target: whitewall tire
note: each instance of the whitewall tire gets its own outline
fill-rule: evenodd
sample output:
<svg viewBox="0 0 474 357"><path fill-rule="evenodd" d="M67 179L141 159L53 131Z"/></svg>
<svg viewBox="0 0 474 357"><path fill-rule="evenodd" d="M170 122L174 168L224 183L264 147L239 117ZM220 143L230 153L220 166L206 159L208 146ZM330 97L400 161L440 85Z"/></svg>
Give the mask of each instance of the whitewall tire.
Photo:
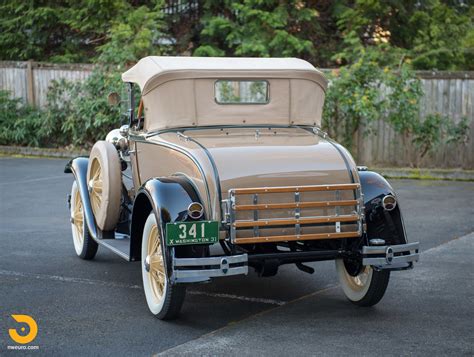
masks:
<svg viewBox="0 0 474 357"><path fill-rule="evenodd" d="M340 284L348 300L357 305L366 307L375 305L381 300L384 295L389 282L390 272L385 270L380 271L376 271L370 266L363 266L359 269L355 269L342 259L338 259L336 262L336 268Z"/></svg>
<svg viewBox="0 0 474 357"><path fill-rule="evenodd" d="M146 300L149 308L153 315L160 319L166 320L176 318L183 304L185 295L185 286L172 284L168 272L166 248L163 244L163 240L160 227L157 223L153 210L148 217L144 226L143 232L141 261L143 284Z"/></svg>
<svg viewBox="0 0 474 357"><path fill-rule="evenodd" d="M78 187L76 182L74 180L71 191L70 204L71 224L72 234L74 246L76 253L81 259L89 260L94 258L98 249L98 245L91 236L87 227L83 206Z"/></svg>

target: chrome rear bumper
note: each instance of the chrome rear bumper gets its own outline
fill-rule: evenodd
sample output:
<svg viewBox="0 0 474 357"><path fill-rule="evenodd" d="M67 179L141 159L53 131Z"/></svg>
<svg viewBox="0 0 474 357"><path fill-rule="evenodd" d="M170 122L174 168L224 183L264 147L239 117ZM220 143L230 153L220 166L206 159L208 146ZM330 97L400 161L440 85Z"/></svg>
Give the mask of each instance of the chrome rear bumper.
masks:
<svg viewBox="0 0 474 357"><path fill-rule="evenodd" d="M362 265L370 265L377 269L401 270L413 268L413 263L419 261L419 242L411 243L399 245L385 246L364 246L362 250L363 258Z"/></svg>
<svg viewBox="0 0 474 357"><path fill-rule="evenodd" d="M248 275L248 258L247 254L240 254L242 255L223 256L196 258L173 258L173 271L171 280L176 283L193 283L209 281L211 278L238 275Z"/></svg>

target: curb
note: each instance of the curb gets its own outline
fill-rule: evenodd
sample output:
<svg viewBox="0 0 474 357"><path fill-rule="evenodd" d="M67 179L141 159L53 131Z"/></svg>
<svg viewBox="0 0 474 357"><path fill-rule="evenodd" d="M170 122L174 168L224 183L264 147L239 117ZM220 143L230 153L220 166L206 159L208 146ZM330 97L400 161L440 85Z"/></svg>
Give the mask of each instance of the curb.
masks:
<svg viewBox="0 0 474 357"><path fill-rule="evenodd" d="M474 170L450 169L424 169L402 168L380 168L374 167L370 170L376 171L386 178L399 179L435 180L467 181L474 181Z"/></svg>
<svg viewBox="0 0 474 357"><path fill-rule="evenodd" d="M74 157L87 155L90 153L85 150L73 150L50 148L22 147L12 146L0 146L0 155L7 156L20 156L33 157L56 158L65 158L69 159Z"/></svg>

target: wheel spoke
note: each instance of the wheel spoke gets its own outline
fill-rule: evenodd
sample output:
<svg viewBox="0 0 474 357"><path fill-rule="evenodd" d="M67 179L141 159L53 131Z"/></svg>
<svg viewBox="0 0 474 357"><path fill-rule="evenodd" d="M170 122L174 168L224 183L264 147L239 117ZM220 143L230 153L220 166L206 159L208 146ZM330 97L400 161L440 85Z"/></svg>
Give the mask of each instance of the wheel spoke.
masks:
<svg viewBox="0 0 474 357"><path fill-rule="evenodd" d="M149 259L149 277L152 289L152 291L155 296L155 298L161 300L165 292L166 278L165 266L164 261L158 228L155 224L151 229L148 238L148 251L147 251Z"/></svg>
<svg viewBox="0 0 474 357"><path fill-rule="evenodd" d="M100 166L95 160L93 168L95 168L94 169L92 177L94 181L99 179L100 178L101 170Z"/></svg>
<svg viewBox="0 0 474 357"><path fill-rule="evenodd" d="M157 254L154 254L150 256L150 263L149 261L150 266L150 270L153 271L159 272L164 274L164 264L162 256Z"/></svg>

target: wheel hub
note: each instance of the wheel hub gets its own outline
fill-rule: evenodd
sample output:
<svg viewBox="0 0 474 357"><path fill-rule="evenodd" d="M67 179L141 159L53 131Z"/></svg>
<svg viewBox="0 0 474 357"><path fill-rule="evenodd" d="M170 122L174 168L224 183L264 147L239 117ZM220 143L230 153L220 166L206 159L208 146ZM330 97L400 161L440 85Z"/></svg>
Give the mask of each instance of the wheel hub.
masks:
<svg viewBox="0 0 474 357"><path fill-rule="evenodd" d="M89 193L93 193L92 192L94 185L94 180L92 179L90 179L88 183L88 189Z"/></svg>
<svg viewBox="0 0 474 357"><path fill-rule="evenodd" d="M145 259L144 266L146 271L149 272L150 272L150 255L148 255Z"/></svg>

